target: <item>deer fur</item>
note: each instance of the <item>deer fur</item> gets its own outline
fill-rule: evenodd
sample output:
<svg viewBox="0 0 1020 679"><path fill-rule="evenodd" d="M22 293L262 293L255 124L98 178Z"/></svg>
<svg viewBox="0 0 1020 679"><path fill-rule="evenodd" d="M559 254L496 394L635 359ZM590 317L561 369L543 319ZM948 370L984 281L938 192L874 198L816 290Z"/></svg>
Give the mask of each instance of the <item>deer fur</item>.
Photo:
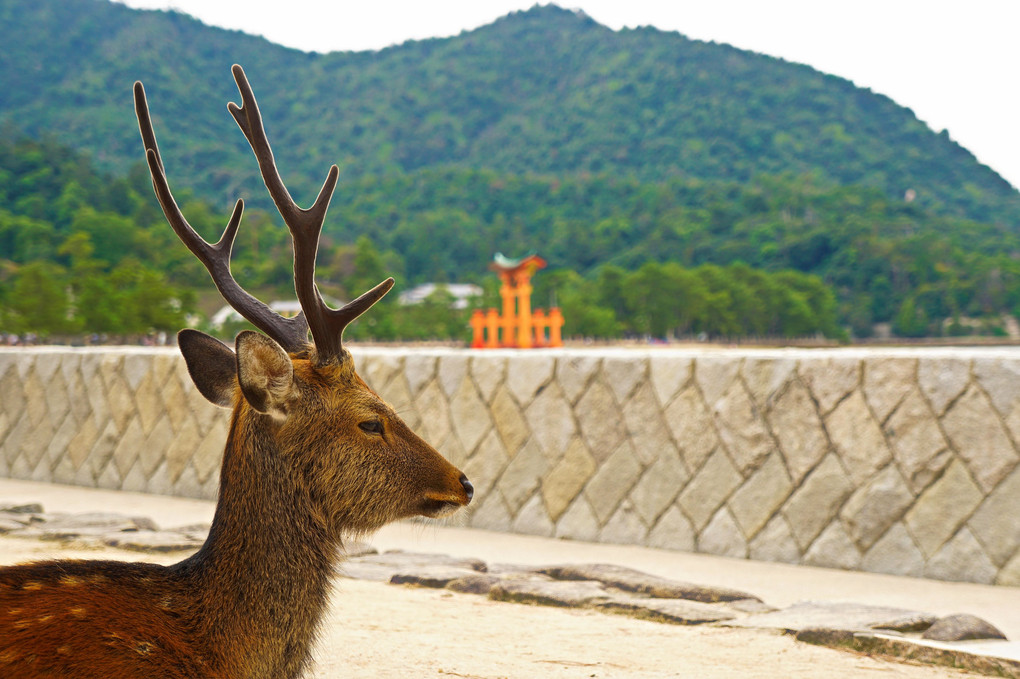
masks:
<svg viewBox="0 0 1020 679"><path fill-rule="evenodd" d="M59 677L66 679L189 678L298 678L308 665L318 626L323 617L345 537L372 531L389 521L414 515L440 516L470 501L470 488L460 471L413 433L357 375L350 358L320 366L306 356L287 355L272 339L251 331L238 335L235 352L215 339L196 331L182 330L178 340L194 382L206 399L233 410L222 466L218 503L208 539L196 554L172 566L110 561L53 561L0 568L0 676L12 679ZM363 429L364 423L380 423L381 433Z"/></svg>
<svg viewBox="0 0 1020 679"><path fill-rule="evenodd" d="M294 203L277 170L255 99L241 66L232 68L244 105L228 107L254 151L267 186L290 231L294 245L295 286L303 313L284 319L241 288L230 274L229 256L244 207L238 200L220 242L207 244L186 221L169 190L141 83L134 83L135 109L156 196L171 227L206 267L225 300L266 335L247 330L237 336L234 349L196 330L182 330L177 338L190 375L203 397L233 412L222 463L218 502L207 541L193 556L171 566L110 561L51 561L0 568L0 676L4 679L291 679L303 675L328 599L345 538L370 532L390 521L413 516L442 517L471 502L474 488L463 474L414 433L357 375L351 356L342 343L342 330L389 291L394 281L389 278L338 310L324 304L314 281L315 254L325 215L339 172L334 164L313 206L306 210Z"/></svg>

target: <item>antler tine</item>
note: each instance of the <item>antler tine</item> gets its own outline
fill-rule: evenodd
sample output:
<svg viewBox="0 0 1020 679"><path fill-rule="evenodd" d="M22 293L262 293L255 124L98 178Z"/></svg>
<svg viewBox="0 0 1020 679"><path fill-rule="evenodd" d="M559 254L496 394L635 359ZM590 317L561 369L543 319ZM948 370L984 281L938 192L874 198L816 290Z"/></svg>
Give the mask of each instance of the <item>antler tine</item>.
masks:
<svg viewBox="0 0 1020 679"><path fill-rule="evenodd" d="M339 177L339 168L332 165L314 203L307 209L300 208L292 198L281 177L266 134L255 97L242 68L236 64L231 68L241 96L242 106L228 103L228 109L249 142L256 157L263 179L272 198L291 233L294 246L294 267L295 289L313 338L319 360L323 362L343 355L342 334L345 327L387 293L394 283L392 278L386 280L340 309L332 309L323 300L315 283L315 263L318 241L328 207Z"/></svg>
<svg viewBox="0 0 1020 679"><path fill-rule="evenodd" d="M136 114L155 193L166 218L177 235L188 248L204 265L224 299L247 320L278 342L288 351L298 351L307 345L308 324L302 314L292 318L282 317L243 289L234 279L230 271L230 259L233 245L243 212L243 200L238 200L220 240L214 244L208 243L191 227L178 206L170 190L158 149L142 83L134 83L134 97Z"/></svg>

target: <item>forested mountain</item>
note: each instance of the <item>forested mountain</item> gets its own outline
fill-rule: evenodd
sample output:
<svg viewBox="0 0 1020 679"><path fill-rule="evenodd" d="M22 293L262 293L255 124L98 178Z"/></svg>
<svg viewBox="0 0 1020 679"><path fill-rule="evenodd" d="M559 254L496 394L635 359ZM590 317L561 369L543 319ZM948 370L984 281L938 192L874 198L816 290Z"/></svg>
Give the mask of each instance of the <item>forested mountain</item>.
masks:
<svg viewBox="0 0 1020 679"><path fill-rule="evenodd" d="M133 10L104 0L0 0L0 121L36 136L49 131L65 143L90 152L103 168L124 171L140 157L130 102L130 84L138 78L146 83L168 164L176 181L218 201L235 198L239 177L256 177L249 153L223 106L237 96L228 69L233 62L244 65L262 105L279 160L296 186L312 196L330 163L339 162L344 178L447 165L512 173L550 175L601 173L656 182L676 177L746 181L759 174L813 173L826 182L872 186L895 198L913 188L919 205L973 219L1014 223L1020 215L1020 194L944 134L935 134L893 101L805 66L649 28L613 32L581 14L551 6L533 8L456 37L413 42L375 52L307 54L240 33L209 27L178 13Z"/></svg>
<svg viewBox="0 0 1020 679"><path fill-rule="evenodd" d="M319 259L321 285L331 295L348 298L393 273L403 287L426 280L487 282L492 251L539 252L551 266L536 278L535 305L563 305L568 335L676 335L868 335L877 322L907 336L964 332L963 317L983 319L985 331L998 330L1003 313L1020 316L1020 193L943 134L935 134L895 102L804 66L651 29L611 31L581 14L551 6L533 8L453 38L413 42L372 53L304 54L241 33L214 29L178 13L138 11L100 0L0 1L0 331L136 333L177 328L209 287L199 265L175 242L152 197L131 103L131 82L144 80L170 181L191 222L208 238L216 238L233 200L243 196L249 205L235 252L234 271L245 286L274 297L291 295L288 235L269 206L251 151L222 104L238 98L228 68L242 62L256 91L282 172L300 204L310 203L331 162L339 162L342 179L328 217ZM458 335L465 323L438 299L422 310L396 312L390 299L351 332L356 336L428 338Z"/></svg>

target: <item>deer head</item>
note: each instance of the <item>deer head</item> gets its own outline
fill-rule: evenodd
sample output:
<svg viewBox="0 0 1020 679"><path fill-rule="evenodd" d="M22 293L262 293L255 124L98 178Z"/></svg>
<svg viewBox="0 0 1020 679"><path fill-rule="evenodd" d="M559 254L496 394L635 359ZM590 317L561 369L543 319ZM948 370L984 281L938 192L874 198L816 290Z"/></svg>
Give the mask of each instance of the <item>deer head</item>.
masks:
<svg viewBox="0 0 1020 679"><path fill-rule="evenodd" d="M284 467L307 498L315 518L334 532L373 530L388 521L414 515L441 516L469 503L474 490L465 476L418 436L360 378L342 341L343 329L387 293L394 284L391 277L338 310L325 304L315 283L315 255L326 212L340 172L333 164L313 205L304 210L295 203L279 174L253 92L240 65L231 68L241 96L242 106L230 103L228 108L252 148L270 194L290 232L293 241L295 287L302 311L294 318L284 318L244 290L230 273L230 254L243 214L243 201L238 200L220 240L213 245L200 237L186 220L171 194L154 134L142 83L134 83L135 108L157 199L173 229L207 269L221 294L237 312L265 334L247 331L237 336L234 351L214 338L191 329L179 333L179 345L197 388L213 404L234 409L235 425L231 436L253 450L241 452L244 457L268 450L290 463ZM240 474L221 483L258 483L256 479ZM225 461L224 475L233 473Z"/></svg>

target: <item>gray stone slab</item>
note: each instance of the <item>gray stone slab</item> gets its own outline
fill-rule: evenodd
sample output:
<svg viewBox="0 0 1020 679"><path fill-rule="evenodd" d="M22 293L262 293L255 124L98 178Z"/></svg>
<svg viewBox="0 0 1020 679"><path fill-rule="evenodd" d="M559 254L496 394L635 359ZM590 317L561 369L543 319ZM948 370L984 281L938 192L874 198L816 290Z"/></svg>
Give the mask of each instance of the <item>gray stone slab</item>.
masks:
<svg viewBox="0 0 1020 679"><path fill-rule="evenodd" d="M393 574L389 580L390 584L404 584L432 588L444 588L454 581L480 574L472 569L455 566L438 564L422 566Z"/></svg>
<svg viewBox="0 0 1020 679"><path fill-rule="evenodd" d="M515 580L503 581L492 587L488 594L491 599L502 601L564 607L583 607L598 601L610 599L610 594L600 583L591 581L552 581L536 580Z"/></svg>
<svg viewBox="0 0 1020 679"><path fill-rule="evenodd" d="M988 639L998 639L1005 640L1006 636L998 629L986 621L976 616L968 614L953 614L939 619L926 629L921 638L938 641L958 641Z"/></svg>
<svg viewBox="0 0 1020 679"><path fill-rule="evenodd" d="M681 599L706 603L713 603L748 599L760 601L756 596L735 589L699 585L663 578L625 567L608 564L571 564L539 568L539 572L559 580L596 581L607 587L664 599Z"/></svg>
<svg viewBox="0 0 1020 679"><path fill-rule="evenodd" d="M727 625L740 627L774 629L791 632L817 628L835 630L858 631L875 629L879 625L888 625L890 622L924 614L906 609L850 603L802 602L787 608L772 612L731 621Z"/></svg>
<svg viewBox="0 0 1020 679"><path fill-rule="evenodd" d="M598 601L593 604L594 608L601 611L621 614L637 618L673 624L692 625L711 623L734 619L737 615L720 604L707 604L689 600L628 597L615 597L607 601Z"/></svg>

